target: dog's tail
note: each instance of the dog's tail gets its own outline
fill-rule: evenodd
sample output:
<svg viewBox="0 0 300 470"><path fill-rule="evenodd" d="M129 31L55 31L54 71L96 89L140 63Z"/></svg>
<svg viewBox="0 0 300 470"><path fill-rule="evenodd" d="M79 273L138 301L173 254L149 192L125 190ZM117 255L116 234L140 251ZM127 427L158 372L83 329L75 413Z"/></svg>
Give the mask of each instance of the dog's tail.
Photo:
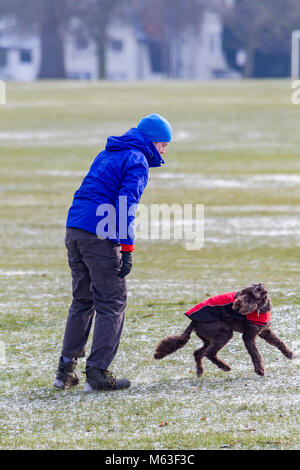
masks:
<svg viewBox="0 0 300 470"><path fill-rule="evenodd" d="M190 338L192 332L194 328L192 321L189 325L181 335L168 336L159 341L156 347L154 354L154 359L161 359L167 355L171 354L186 345Z"/></svg>

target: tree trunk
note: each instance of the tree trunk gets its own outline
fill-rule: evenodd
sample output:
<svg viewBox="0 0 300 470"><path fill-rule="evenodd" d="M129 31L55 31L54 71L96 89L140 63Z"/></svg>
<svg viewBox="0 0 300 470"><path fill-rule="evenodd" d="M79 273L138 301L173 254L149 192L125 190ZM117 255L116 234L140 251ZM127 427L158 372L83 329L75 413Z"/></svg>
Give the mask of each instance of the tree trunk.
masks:
<svg viewBox="0 0 300 470"><path fill-rule="evenodd" d="M171 63L171 45L170 47L171 39L171 35L167 33L166 32L161 42L162 58L162 73L168 78L172 76Z"/></svg>
<svg viewBox="0 0 300 470"><path fill-rule="evenodd" d="M53 79L66 78L64 59L64 41L62 24L61 19L62 13L62 0L43 0L43 14L41 19L40 28L41 50L41 61L39 75L40 80L48 78Z"/></svg>
<svg viewBox="0 0 300 470"><path fill-rule="evenodd" d="M103 80L107 78L106 56L106 39L105 34L101 34L98 38L97 44L98 64L98 78Z"/></svg>
<svg viewBox="0 0 300 470"><path fill-rule="evenodd" d="M254 47L250 45L249 46L247 49L247 58L244 70L244 74L245 78L253 78L254 74L255 59L256 51L255 47Z"/></svg>

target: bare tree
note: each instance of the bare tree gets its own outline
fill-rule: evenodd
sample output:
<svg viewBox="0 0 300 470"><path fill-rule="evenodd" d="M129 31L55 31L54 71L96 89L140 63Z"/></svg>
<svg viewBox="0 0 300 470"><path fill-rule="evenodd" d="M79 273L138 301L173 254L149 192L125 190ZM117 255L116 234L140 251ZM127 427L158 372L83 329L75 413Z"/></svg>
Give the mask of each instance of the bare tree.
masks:
<svg viewBox="0 0 300 470"><path fill-rule="evenodd" d="M9 0L0 0L0 14L14 19L16 29L22 32L38 34L41 40L41 62L39 74L39 78L65 78L64 55L64 32L67 20L72 10L72 4L73 0Z"/></svg>
<svg viewBox="0 0 300 470"><path fill-rule="evenodd" d="M65 78L64 53L64 30L66 22L66 9L67 5L66 1L58 0L43 0L43 7L40 11L40 14L38 20L38 25L41 42L41 62L39 74L39 78Z"/></svg>
<svg viewBox="0 0 300 470"><path fill-rule="evenodd" d="M106 51L108 36L108 27L113 19L120 19L124 18L121 8L122 4L126 4L127 8L131 8L132 0L84 0L77 2L75 9L75 13L82 23L91 39L95 42L97 50L99 69L99 78L105 79L107 75L106 64Z"/></svg>
<svg viewBox="0 0 300 470"><path fill-rule="evenodd" d="M227 8L224 17L225 24L229 26L235 38L247 52L247 58L244 70L245 77L253 77L254 73L255 59L257 53L260 52L266 54L280 54L285 55L289 54L290 46L291 31L295 28L299 29L300 19L300 5L298 0L235 0L234 6Z"/></svg>

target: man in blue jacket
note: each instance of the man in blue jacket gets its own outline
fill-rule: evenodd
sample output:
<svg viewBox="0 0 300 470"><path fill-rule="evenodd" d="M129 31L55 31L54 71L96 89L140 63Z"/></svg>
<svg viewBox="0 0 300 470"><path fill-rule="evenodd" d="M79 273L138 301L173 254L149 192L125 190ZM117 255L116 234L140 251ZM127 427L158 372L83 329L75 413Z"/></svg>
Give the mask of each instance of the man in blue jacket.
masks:
<svg viewBox="0 0 300 470"><path fill-rule="evenodd" d="M172 137L172 129L170 123L163 117L158 114L151 114L142 119L136 128L132 128L121 137L109 137L105 149L96 157L80 187L76 192L67 217L65 242L68 253L68 260L72 276L72 290L73 298L67 320L62 350L54 385L61 390L79 384L79 379L75 369L78 356L83 358L95 311L95 324L91 352L86 361L86 376L85 391L118 389L129 388L130 382L126 379L118 379L107 369L117 353L123 327L127 296L125 276L130 272L132 265L132 253L134 249L134 220L137 207L148 180L149 167L160 167L164 162L162 157Z"/></svg>

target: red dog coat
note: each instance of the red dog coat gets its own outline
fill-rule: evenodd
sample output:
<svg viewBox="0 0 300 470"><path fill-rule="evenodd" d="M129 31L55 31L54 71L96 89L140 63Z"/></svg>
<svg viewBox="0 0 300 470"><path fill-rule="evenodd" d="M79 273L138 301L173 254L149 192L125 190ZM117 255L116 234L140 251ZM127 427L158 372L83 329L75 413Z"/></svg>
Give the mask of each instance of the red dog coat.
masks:
<svg viewBox="0 0 300 470"><path fill-rule="evenodd" d="M245 319L245 318L252 323L259 325L263 325L271 320L271 311L264 313L259 313L256 311L250 313L245 316L238 313L234 310L232 308L235 298L236 292L230 292L214 296L198 304L194 307L186 312L184 313L190 320L199 321L216 321L226 318L226 314L230 314L234 316L234 318Z"/></svg>

